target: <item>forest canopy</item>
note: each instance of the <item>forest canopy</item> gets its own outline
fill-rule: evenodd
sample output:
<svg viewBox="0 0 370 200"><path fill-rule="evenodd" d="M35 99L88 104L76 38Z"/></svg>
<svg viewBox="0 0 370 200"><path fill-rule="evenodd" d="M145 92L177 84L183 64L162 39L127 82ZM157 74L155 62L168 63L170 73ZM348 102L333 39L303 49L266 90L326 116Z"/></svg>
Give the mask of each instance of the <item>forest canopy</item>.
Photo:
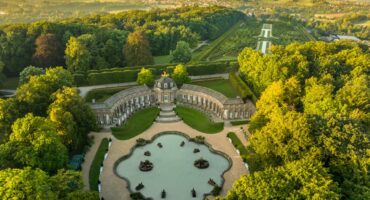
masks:
<svg viewBox="0 0 370 200"><path fill-rule="evenodd" d="M184 7L173 9L155 9L147 11L127 11L116 14L96 15L80 18L74 18L52 22L38 22L26 24L13 24L0 26L0 60L4 65L4 73L8 76L17 76L26 66L33 65L39 67L66 66L73 71L82 70L121 67L131 63L127 61L124 55L124 46L129 33L137 31L143 32L148 40L150 45L149 51L154 55L168 55L170 51L175 49L178 41L185 41L191 46L195 46L199 40L213 40L222 34L238 21L244 17L243 13L235 10L216 6L210 7ZM81 52L75 49L80 48Z"/></svg>
<svg viewBox="0 0 370 200"><path fill-rule="evenodd" d="M252 134L249 139L247 162L252 175L242 177L234 185L226 199L255 199L262 198L307 199L369 199L370 189L369 171L370 165L370 143L369 139L370 115L370 84L369 80L370 66L370 55L367 49L355 43L341 41L333 43L313 42L302 44L292 44L285 47L279 46L272 47L271 55L263 55L250 49L246 49L239 55L240 73L261 95L257 103L257 111L252 117L249 128Z"/></svg>

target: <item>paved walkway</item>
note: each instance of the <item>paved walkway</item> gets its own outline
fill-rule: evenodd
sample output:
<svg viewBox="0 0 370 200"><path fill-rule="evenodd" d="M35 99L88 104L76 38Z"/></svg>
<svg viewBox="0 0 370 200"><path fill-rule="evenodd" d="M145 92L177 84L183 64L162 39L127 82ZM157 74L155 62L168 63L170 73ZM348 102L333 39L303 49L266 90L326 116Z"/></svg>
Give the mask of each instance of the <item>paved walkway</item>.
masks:
<svg viewBox="0 0 370 200"><path fill-rule="evenodd" d="M174 123L154 123L148 130L137 136L128 140L118 140L113 138L110 132L91 133L95 138L94 143L89 152L87 152L82 168L83 178L85 185L85 189L88 189L88 177L90 165L102 138L111 136L113 141L107 158L104 162L104 168L101 179L102 189L101 197L108 200L123 200L130 199L126 181L115 175L113 170L114 164L118 159L124 155L128 154L130 150L136 143L137 138L151 139L155 135L164 131L180 131L187 134L188 136L193 137L200 135L204 136L207 142L211 144L213 149L221 151L227 154L231 158L233 163L231 169L224 174L225 181L221 195L226 196L227 192L232 186L233 182L238 179L242 175L247 174L248 172L240 156L237 154L235 149L226 136L229 131L234 131L243 142L246 142L245 137L243 136L239 126L227 127L221 132L216 134L208 134L202 133L190 127L181 121ZM214 199L212 196L208 199Z"/></svg>
<svg viewBox="0 0 370 200"><path fill-rule="evenodd" d="M4 93L5 94L1 97L5 97L8 98L14 96L15 96L16 90L8 89L2 89L1 88L0 93Z"/></svg>

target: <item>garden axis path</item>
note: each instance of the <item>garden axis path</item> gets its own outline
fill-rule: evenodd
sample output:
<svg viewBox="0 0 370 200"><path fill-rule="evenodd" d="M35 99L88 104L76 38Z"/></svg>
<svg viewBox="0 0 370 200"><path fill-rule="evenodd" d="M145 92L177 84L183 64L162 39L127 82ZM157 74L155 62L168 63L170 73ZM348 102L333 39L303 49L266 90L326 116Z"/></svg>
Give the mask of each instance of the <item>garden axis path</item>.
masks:
<svg viewBox="0 0 370 200"><path fill-rule="evenodd" d="M226 127L222 132L215 134L206 134L198 131L192 128L181 121L174 123L155 123L148 129L139 135L128 140L119 140L114 138L109 130L97 133L91 133L94 137L94 143L89 152L87 152L82 168L83 178L85 187L85 191L89 189L89 172L91 164L100 143L103 138L112 138L112 144L107 158L104 162L104 169L100 178L102 186L102 191L100 196L107 200L125 200L130 199L129 195L130 195L129 191L127 187L127 182L114 174L114 163L123 156L129 153L131 149L136 143L136 139L143 138L148 140L160 132L169 131L180 131L191 137L194 137L200 135L204 136L207 142L212 145L213 149L226 153L231 159L233 163L230 169L224 174L225 182L220 196L225 196L232 185L241 175L249 174L241 158L227 137L227 133L232 131L236 133L241 141L246 145L246 140L240 130L240 126ZM213 199L211 196L209 199Z"/></svg>

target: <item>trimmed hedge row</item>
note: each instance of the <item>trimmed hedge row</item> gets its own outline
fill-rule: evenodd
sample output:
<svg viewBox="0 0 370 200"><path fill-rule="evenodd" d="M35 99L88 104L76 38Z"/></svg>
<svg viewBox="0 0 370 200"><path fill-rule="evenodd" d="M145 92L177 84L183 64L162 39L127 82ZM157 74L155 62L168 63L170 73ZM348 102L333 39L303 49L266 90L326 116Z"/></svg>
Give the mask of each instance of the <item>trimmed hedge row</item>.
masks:
<svg viewBox="0 0 370 200"><path fill-rule="evenodd" d="M84 86L89 84L85 77L85 75L81 73L76 73L74 74L73 75L75 84L78 86Z"/></svg>
<svg viewBox="0 0 370 200"><path fill-rule="evenodd" d="M87 79L89 84L91 85L108 84L113 83L132 82L136 81L139 70L130 70L120 71L116 70L118 71L105 72L95 73L89 73Z"/></svg>
<svg viewBox="0 0 370 200"><path fill-rule="evenodd" d="M229 76L229 80L231 84L235 89L240 97L244 99L244 98L248 98L252 100L255 103L257 101L257 97L255 95L252 91L240 77L234 73L230 73Z"/></svg>
<svg viewBox="0 0 370 200"><path fill-rule="evenodd" d="M107 138L103 138L96 153L92 163L90 167L89 176L89 180L90 190L94 191L98 191L98 184L100 173L100 167L102 166L104 159L105 153L107 152L109 144L109 142Z"/></svg>
<svg viewBox="0 0 370 200"><path fill-rule="evenodd" d="M243 143L240 140L234 132L229 132L227 135L228 138L230 138L234 147L239 150L240 155L244 162L246 161L247 154L247 150Z"/></svg>
<svg viewBox="0 0 370 200"><path fill-rule="evenodd" d="M132 82L136 81L137 75L142 67L126 67L122 68L114 68L98 70L89 70L86 78L81 71L74 74L75 82L78 86L85 85L94 85L115 83ZM206 62L195 64L189 64L185 65L187 68L188 74L192 76L213 74L233 72L231 71L237 71L238 67L238 63L233 61L218 61L216 62ZM155 76L162 75L163 71L167 71L167 73L172 73L176 65L177 64L173 64L165 66L159 65L142 66L151 70Z"/></svg>

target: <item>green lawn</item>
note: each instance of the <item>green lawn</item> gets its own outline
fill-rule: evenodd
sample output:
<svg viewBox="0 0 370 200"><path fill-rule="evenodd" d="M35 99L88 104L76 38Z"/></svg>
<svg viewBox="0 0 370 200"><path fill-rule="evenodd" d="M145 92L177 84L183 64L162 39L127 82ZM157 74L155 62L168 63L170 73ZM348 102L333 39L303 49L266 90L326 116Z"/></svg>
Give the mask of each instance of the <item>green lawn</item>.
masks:
<svg viewBox="0 0 370 200"><path fill-rule="evenodd" d="M200 81L192 82L191 84L197 85L209 88L219 92L230 98L235 98L237 95L236 91L232 86L229 81L230 80L222 79L211 79L213 80Z"/></svg>
<svg viewBox="0 0 370 200"><path fill-rule="evenodd" d="M205 114L195 109L189 107L181 106L178 105L175 109L176 112L179 117L187 124L193 128L201 132L208 133L210 134L217 133L223 130L224 124L223 122L219 123L215 123Z"/></svg>
<svg viewBox="0 0 370 200"><path fill-rule="evenodd" d="M229 132L227 135L227 137L231 139L232 143L236 149L238 149L240 153L240 155L243 159L243 160L245 159L247 155L247 151L244 144L243 144L234 132Z"/></svg>
<svg viewBox="0 0 370 200"><path fill-rule="evenodd" d="M158 115L160 110L156 107L152 107L154 108L149 108L139 111L135 113L130 117L126 123L119 127L117 127L111 128L112 132L113 135L117 138L121 140L127 140L138 135L139 134L143 132L151 126Z"/></svg>
<svg viewBox="0 0 370 200"><path fill-rule="evenodd" d="M122 86L120 87L105 88L99 89L94 89L88 92L85 98L86 102L92 102L92 98L93 100L94 98L97 103L101 103L103 102L110 97L115 94L119 92L128 88L127 86Z"/></svg>
<svg viewBox="0 0 370 200"><path fill-rule="evenodd" d="M2 88L7 89L16 89L18 85L19 81L19 78L17 77L14 77L10 78L6 78L3 84Z"/></svg>
<svg viewBox="0 0 370 200"><path fill-rule="evenodd" d="M107 138L104 138L101 142L99 147L95 155L94 159L90 168L89 177L90 190L97 191L98 191L98 183L100 172L101 163L103 162L105 153L108 148L109 143Z"/></svg>
<svg viewBox="0 0 370 200"><path fill-rule="evenodd" d="M154 64L169 64L171 59L171 56L169 55L165 55L163 56L154 56Z"/></svg>

